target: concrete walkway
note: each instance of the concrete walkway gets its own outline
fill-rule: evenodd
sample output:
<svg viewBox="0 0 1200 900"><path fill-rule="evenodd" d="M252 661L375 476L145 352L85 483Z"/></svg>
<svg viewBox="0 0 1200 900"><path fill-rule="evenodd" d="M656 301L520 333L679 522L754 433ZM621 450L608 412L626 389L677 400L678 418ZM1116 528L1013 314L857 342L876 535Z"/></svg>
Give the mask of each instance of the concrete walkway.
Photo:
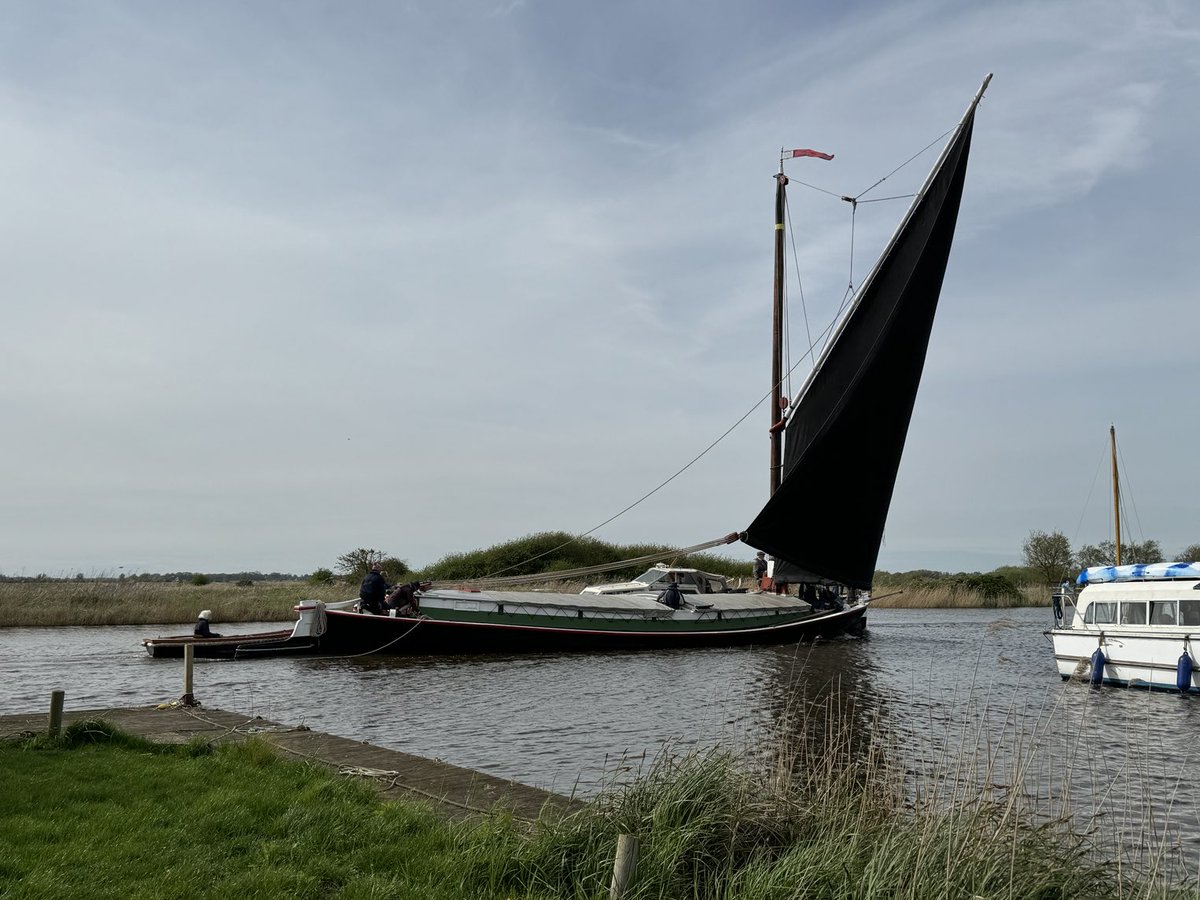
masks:
<svg viewBox="0 0 1200 900"><path fill-rule="evenodd" d="M63 711L63 728L78 719L101 718L130 733L158 743L185 743L194 739L236 743L255 737L275 746L285 757L319 763L349 776L368 778L385 799L425 802L445 817L458 818L489 811L499 803L519 818L533 821L546 807L563 813L579 803L567 797L479 772L337 736L216 709L174 706L167 708L119 708ZM47 731L48 713L0 716L0 741Z"/></svg>

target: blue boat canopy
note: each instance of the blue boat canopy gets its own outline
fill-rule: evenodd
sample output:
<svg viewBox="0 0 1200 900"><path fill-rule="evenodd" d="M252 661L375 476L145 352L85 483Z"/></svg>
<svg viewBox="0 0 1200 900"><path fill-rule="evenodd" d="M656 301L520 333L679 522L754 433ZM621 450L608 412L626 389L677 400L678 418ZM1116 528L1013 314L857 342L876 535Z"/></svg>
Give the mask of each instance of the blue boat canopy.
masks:
<svg viewBox="0 0 1200 900"><path fill-rule="evenodd" d="M1154 579L1200 579L1200 562L1161 562L1150 564L1139 564L1118 566L1092 567L1083 570L1076 580L1079 585L1108 582Z"/></svg>

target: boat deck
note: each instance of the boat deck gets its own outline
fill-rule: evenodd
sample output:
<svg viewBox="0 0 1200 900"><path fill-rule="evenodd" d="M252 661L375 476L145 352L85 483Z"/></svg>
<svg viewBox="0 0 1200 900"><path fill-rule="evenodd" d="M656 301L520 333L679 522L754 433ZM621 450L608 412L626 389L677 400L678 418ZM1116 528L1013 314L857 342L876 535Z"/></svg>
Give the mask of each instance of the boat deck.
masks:
<svg viewBox="0 0 1200 900"><path fill-rule="evenodd" d="M653 592L610 594L577 594L525 591L479 591L433 590L422 595L421 602L428 605L481 603L502 604L507 608L536 607L604 612L626 612L651 617L670 617L674 611L656 600L658 594ZM765 610L769 611L790 610L809 611L809 605L795 597L753 592L731 592L704 594L686 593L682 595L688 608L707 608L731 611Z"/></svg>

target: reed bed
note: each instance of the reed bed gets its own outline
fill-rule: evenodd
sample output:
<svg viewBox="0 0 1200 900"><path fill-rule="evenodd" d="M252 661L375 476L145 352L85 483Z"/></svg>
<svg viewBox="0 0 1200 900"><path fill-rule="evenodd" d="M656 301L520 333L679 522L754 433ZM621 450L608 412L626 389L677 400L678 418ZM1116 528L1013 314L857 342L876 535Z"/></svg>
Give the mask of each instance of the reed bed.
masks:
<svg viewBox="0 0 1200 900"><path fill-rule="evenodd" d="M979 591L950 585L934 585L932 586L894 588L887 586L878 586L872 591L878 598L871 601L872 607L894 609L963 608L995 608L1050 607L1050 589L1042 586L1022 586L1016 588L1020 596L989 597Z"/></svg>
<svg viewBox="0 0 1200 900"><path fill-rule="evenodd" d="M1160 833L1148 835L1140 853L1118 845L1115 838L1133 822L1096 829L1094 821L1077 821L1065 812L1059 774L1053 791L1039 781L1046 760L1041 740L1016 737L1018 753L1002 763L988 748L994 745L965 722L937 758L915 762L878 717L867 722L835 691L822 701L790 707L778 741L765 758L752 759L719 751L661 756L632 782L615 783L586 808L565 818L541 820L529 834L514 828L503 815L484 820L463 847L463 859L494 896L604 897L619 834L633 834L641 842L636 881L629 897L731 900L789 900L793 898L972 898L1026 898L1151 900L1200 896L1187 872L1172 864Z"/></svg>
<svg viewBox="0 0 1200 900"><path fill-rule="evenodd" d="M192 623L203 609L212 610L214 624L233 622L282 622L295 620L293 606L303 597L331 602L357 596L357 590L343 585L312 585L302 581L257 582L248 587L226 582L197 585L180 582L152 582L89 580L0 582L0 626L129 625Z"/></svg>

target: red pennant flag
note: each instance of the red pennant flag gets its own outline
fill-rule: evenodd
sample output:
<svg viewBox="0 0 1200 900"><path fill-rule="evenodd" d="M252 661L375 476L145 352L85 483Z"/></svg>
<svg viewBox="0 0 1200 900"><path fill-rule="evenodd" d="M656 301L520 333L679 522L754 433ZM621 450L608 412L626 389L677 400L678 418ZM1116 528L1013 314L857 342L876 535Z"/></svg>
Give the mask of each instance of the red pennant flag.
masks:
<svg viewBox="0 0 1200 900"><path fill-rule="evenodd" d="M803 157L813 157L825 160L832 160L834 155L825 153L810 149L793 149L790 154L792 158Z"/></svg>

